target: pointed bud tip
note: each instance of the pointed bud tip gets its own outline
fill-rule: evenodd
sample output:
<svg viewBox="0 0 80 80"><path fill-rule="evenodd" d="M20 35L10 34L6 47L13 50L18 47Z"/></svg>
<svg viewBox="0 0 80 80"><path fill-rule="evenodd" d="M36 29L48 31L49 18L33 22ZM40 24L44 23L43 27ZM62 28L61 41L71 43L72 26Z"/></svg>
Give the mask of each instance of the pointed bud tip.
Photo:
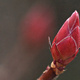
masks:
<svg viewBox="0 0 80 80"><path fill-rule="evenodd" d="M77 13L78 13L76 9L74 12Z"/></svg>
<svg viewBox="0 0 80 80"><path fill-rule="evenodd" d="M75 20L78 20L76 22L79 27L79 14L76 9L71 16L76 19L73 20L77 19Z"/></svg>
<svg viewBox="0 0 80 80"><path fill-rule="evenodd" d="M79 14L76 9L73 13L73 15L76 15L79 19Z"/></svg>

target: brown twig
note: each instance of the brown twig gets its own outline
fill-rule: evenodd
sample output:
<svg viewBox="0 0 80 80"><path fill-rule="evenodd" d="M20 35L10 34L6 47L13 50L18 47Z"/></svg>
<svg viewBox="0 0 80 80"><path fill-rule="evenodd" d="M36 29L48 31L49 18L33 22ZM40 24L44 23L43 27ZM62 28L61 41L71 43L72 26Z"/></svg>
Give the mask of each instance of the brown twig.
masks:
<svg viewBox="0 0 80 80"><path fill-rule="evenodd" d="M36 80L51 80L57 76L53 70L54 69L50 67L49 69L43 72L43 74Z"/></svg>
<svg viewBox="0 0 80 80"><path fill-rule="evenodd" d="M46 69L43 73L37 80L53 80L57 79L58 76L64 72L64 69L60 70L58 69L54 63L53 61L51 64L51 67L49 67L48 65L47 70ZM58 66L62 66L59 64L58 62ZM64 67L63 65L62 68Z"/></svg>

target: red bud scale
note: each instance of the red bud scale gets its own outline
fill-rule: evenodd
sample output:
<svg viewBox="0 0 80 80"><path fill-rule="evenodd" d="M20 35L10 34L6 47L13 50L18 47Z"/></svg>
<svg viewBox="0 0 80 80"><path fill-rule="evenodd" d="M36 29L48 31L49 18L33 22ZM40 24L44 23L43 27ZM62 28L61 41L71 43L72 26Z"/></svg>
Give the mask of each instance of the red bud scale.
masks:
<svg viewBox="0 0 80 80"><path fill-rule="evenodd" d="M57 70L62 71L66 65L72 61L74 59L78 52L79 48L79 39L80 35L79 28L79 15L77 11L75 11L65 22L62 26L61 28L54 39L51 46L50 50L52 54L52 58L53 56L54 62L53 60L55 67L56 65L56 69L59 69Z"/></svg>

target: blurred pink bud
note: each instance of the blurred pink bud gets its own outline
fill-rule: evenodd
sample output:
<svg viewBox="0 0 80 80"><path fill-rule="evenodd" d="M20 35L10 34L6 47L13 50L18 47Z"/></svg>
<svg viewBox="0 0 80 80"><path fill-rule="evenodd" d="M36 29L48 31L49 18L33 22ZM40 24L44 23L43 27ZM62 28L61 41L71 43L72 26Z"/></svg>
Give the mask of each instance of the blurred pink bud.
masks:
<svg viewBox="0 0 80 80"><path fill-rule="evenodd" d="M35 47L35 46L40 47L40 46L44 46L45 43L47 43L47 36L51 36L53 28L52 30L52 26L55 26L54 18L54 14L52 10L50 10L52 9L46 6L40 5L36 5L31 8L33 9L30 9L26 17L23 19L22 27L21 31L22 29L22 34L23 40L26 44L27 41L27 45L28 44Z"/></svg>
<svg viewBox="0 0 80 80"><path fill-rule="evenodd" d="M75 57L78 52L79 48L79 35L80 37L79 30L79 15L77 11L75 11L65 22L57 34L52 43L51 50L52 56L55 62L56 65L56 61L57 62L63 65L66 65L72 61Z"/></svg>

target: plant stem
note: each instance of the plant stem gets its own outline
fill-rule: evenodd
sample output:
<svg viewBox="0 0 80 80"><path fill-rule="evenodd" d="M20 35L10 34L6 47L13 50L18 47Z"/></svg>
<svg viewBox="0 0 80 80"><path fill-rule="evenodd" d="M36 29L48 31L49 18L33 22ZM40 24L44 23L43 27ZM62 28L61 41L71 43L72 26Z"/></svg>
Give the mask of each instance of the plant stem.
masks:
<svg viewBox="0 0 80 80"><path fill-rule="evenodd" d="M53 69L54 68L49 67L49 69L44 71L43 74L36 80L54 80L57 75L55 73Z"/></svg>

